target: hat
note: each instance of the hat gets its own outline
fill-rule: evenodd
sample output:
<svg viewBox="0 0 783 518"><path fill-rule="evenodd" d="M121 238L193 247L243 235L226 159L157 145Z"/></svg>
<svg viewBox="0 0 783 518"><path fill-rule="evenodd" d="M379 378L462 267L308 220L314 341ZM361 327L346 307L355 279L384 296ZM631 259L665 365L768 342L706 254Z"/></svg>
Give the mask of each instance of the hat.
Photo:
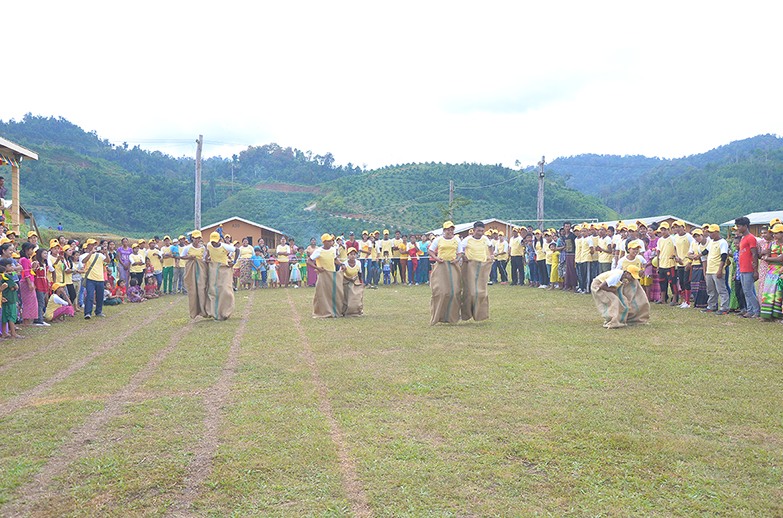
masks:
<svg viewBox="0 0 783 518"><path fill-rule="evenodd" d="M85 245L96 244L97 244L97 241L95 239L89 238L85 243Z"/></svg>
<svg viewBox="0 0 783 518"><path fill-rule="evenodd" d="M711 224L706 223L704 224L703 225L702 223L701 228L704 230L708 229L710 225Z"/></svg>
<svg viewBox="0 0 783 518"><path fill-rule="evenodd" d="M321 239L322 243L327 241L331 241L333 240L333 236L332 235L328 233L324 233L323 235L322 233Z"/></svg>
<svg viewBox="0 0 783 518"><path fill-rule="evenodd" d="M777 224L775 224L771 229L772 232L774 233L783 232L783 224L779 223Z"/></svg>
<svg viewBox="0 0 783 518"><path fill-rule="evenodd" d="M64 284L58 283L53 283L52 286L52 291L55 291L60 288L65 286Z"/></svg>
<svg viewBox="0 0 783 518"><path fill-rule="evenodd" d="M637 248L641 249L644 243L640 240L634 240L627 244L628 249Z"/></svg>
<svg viewBox="0 0 783 518"><path fill-rule="evenodd" d="M11 240L5 237L1 237L3 238L0 238L0 245L11 242ZM52 246L50 243L50 247Z"/></svg>
<svg viewBox="0 0 783 518"><path fill-rule="evenodd" d="M12 253L12 258L16 259L20 258L20 254L16 251Z"/></svg>
<svg viewBox="0 0 783 518"><path fill-rule="evenodd" d="M50 240L49 247L52 248L56 246L59 247L60 245L59 240L55 238L54 238ZM8 241L10 241L9 239Z"/></svg>
<svg viewBox="0 0 783 518"><path fill-rule="evenodd" d="M366 234L368 235L369 234L367 230L363 230L362 233L362 235L366 235Z"/></svg>
<svg viewBox="0 0 783 518"><path fill-rule="evenodd" d="M11 229L6 232L6 235L14 234L15 237L17 235L16 231L15 231Z"/></svg>
<svg viewBox="0 0 783 518"><path fill-rule="evenodd" d="M27 237L29 238L33 236L39 237L38 236L38 235L34 230L33 232L32 230L27 233Z"/></svg>
<svg viewBox="0 0 783 518"><path fill-rule="evenodd" d="M139 248L139 244L137 243L133 243L131 246L131 248Z"/></svg>
<svg viewBox="0 0 783 518"><path fill-rule="evenodd" d="M699 228L695 228L691 233L693 235L703 235L703 231Z"/></svg>
<svg viewBox="0 0 783 518"><path fill-rule="evenodd" d="M67 244L62 247L63 252L64 251L72 249L71 248L71 246Z"/></svg>
<svg viewBox="0 0 783 518"><path fill-rule="evenodd" d="M232 237L230 234L226 234L225 233L224 238L227 239L231 240L231 236Z"/></svg>
<svg viewBox="0 0 783 518"><path fill-rule="evenodd" d="M720 232L720 228L719 225L715 224L710 224L709 227L709 232Z"/></svg>
<svg viewBox="0 0 783 518"><path fill-rule="evenodd" d="M574 230L581 230L581 226L580 225L576 225L574 228Z"/></svg>
<svg viewBox="0 0 783 518"><path fill-rule="evenodd" d="M503 231L499 231L501 232L497 233L501 236L504 236L505 235Z"/></svg>
<svg viewBox="0 0 783 518"><path fill-rule="evenodd" d="M234 241L233 244L235 246L239 245L241 243L238 241Z"/></svg>
<svg viewBox="0 0 783 518"><path fill-rule="evenodd" d="M384 235L388 235L389 233L389 231L385 229L383 232Z"/></svg>
<svg viewBox="0 0 783 518"><path fill-rule="evenodd" d="M163 239L165 240L167 239L171 240L170 236L166 235Z"/></svg>
<svg viewBox="0 0 783 518"><path fill-rule="evenodd" d="M634 279L639 280L640 278L640 269L637 265L633 264L629 264L625 269L625 271L631 274Z"/></svg>
<svg viewBox="0 0 783 518"><path fill-rule="evenodd" d="M348 254L350 254L352 252L357 253L357 251L355 247L349 247L346 252Z"/></svg>
<svg viewBox="0 0 783 518"><path fill-rule="evenodd" d="M659 224L659 228L664 228L668 229L670 228L668 223L664 221Z"/></svg>
<svg viewBox="0 0 783 518"><path fill-rule="evenodd" d="M182 235L179 235L177 239L179 240L184 239L186 239L186 236Z"/></svg>
<svg viewBox="0 0 783 518"><path fill-rule="evenodd" d="M210 241L216 242L221 240L220 234L216 232L212 232L210 235Z"/></svg>
<svg viewBox="0 0 783 518"><path fill-rule="evenodd" d="M686 226L683 220L678 220L672 223L672 227L673 226L675 225L684 227Z"/></svg>
<svg viewBox="0 0 783 518"><path fill-rule="evenodd" d="M197 230L196 230L191 233L192 238L201 238L202 236L202 235L201 231Z"/></svg>
<svg viewBox="0 0 783 518"><path fill-rule="evenodd" d="M627 226L627 230L632 231L636 231L638 228L636 224L630 224L628 225Z"/></svg>
<svg viewBox="0 0 783 518"><path fill-rule="evenodd" d="M608 225L606 223L602 223L600 226L601 229L608 230Z"/></svg>
<svg viewBox="0 0 783 518"><path fill-rule="evenodd" d="M541 232L541 231L537 229L535 231L534 229L534 234L539 234L540 236Z"/></svg>
<svg viewBox="0 0 783 518"><path fill-rule="evenodd" d="M354 235L356 234L352 231L349 232L349 237L350 235Z"/></svg>
<svg viewBox="0 0 783 518"><path fill-rule="evenodd" d="M771 228L778 224L779 224L783 223L779 218L776 218L771 220L769 225L770 227Z"/></svg>
<svg viewBox="0 0 783 518"><path fill-rule="evenodd" d="M141 238L143 239L140 239L137 241L139 244L144 243L146 243L145 239Z"/></svg>
<svg viewBox="0 0 783 518"><path fill-rule="evenodd" d="M444 222L442 228L445 229L450 228L454 228L455 226L453 222L449 220L449 221Z"/></svg>

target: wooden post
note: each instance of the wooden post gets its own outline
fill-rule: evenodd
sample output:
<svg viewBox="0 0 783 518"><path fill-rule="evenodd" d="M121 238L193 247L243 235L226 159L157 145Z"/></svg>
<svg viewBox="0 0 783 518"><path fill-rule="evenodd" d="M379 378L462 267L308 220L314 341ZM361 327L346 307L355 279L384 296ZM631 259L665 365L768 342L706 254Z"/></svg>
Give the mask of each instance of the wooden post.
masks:
<svg viewBox="0 0 783 518"><path fill-rule="evenodd" d="M453 220L453 205L454 199L453 201L454 181L450 179L449 205L449 220Z"/></svg>
<svg viewBox="0 0 783 518"><path fill-rule="evenodd" d="M20 171L18 166L12 166L12 216L13 220L12 225L12 229L16 232L17 238L20 238L20 219L21 215L20 204ZM21 162L22 158L17 156L17 162Z"/></svg>
<svg viewBox="0 0 783 518"><path fill-rule="evenodd" d="M545 174L544 170L545 162L545 158L546 157L542 156L542 160L538 163L539 169L539 183L538 188L537 211L537 217L538 229L543 231L543 219L544 207L543 203L544 199L544 180Z"/></svg>
<svg viewBox="0 0 783 518"><path fill-rule="evenodd" d="M201 230L201 156L203 140L203 135L199 135L197 142L196 160L195 169L195 225L195 230Z"/></svg>

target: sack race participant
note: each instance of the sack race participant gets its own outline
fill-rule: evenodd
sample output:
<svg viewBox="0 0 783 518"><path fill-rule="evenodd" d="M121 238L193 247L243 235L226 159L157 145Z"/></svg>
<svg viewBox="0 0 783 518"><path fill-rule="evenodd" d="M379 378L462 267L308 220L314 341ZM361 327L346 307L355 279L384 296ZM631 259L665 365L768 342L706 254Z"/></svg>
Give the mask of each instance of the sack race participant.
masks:
<svg viewBox="0 0 783 518"><path fill-rule="evenodd" d="M634 264L626 266L625 270L617 269L602 273L595 278L591 286L592 294L598 310L601 315L605 320L603 326L609 329L624 327L629 324L646 324L649 319L650 304L639 282L640 276L640 268Z"/></svg>
<svg viewBox="0 0 783 518"><path fill-rule="evenodd" d="M208 276L208 285L206 310L207 316L219 321L228 319L233 312L235 304L233 286L233 265L239 250L235 246L221 241L220 236L216 231L210 235L210 242L206 245Z"/></svg>
<svg viewBox="0 0 783 518"><path fill-rule="evenodd" d="M443 235L436 238L430 243L428 254L434 266L430 275L431 299L431 325L441 322L450 323L457 323L460 318L460 309L462 296L461 281L461 270L460 261L457 255L460 243L459 238L454 236L455 225L450 221L446 221L443 225Z"/></svg>
<svg viewBox="0 0 783 518"><path fill-rule="evenodd" d="M185 262L184 282L188 297L190 317L195 319L198 315L204 318L208 317L206 308L207 300L208 269L205 261L206 255L206 249L203 245L201 232L197 230L192 233L192 243L184 246L180 246L180 260Z"/></svg>
<svg viewBox="0 0 783 518"><path fill-rule="evenodd" d="M461 241L459 253L463 260L461 268L461 273L463 286L462 291L461 316L462 320L466 321L472 318L476 321L481 321L489 318L489 311L488 286L492 263L494 262L494 251L488 239L484 234L484 223L478 220L474 225L472 234Z"/></svg>
<svg viewBox="0 0 783 518"><path fill-rule="evenodd" d="M347 251L347 261L343 266L343 283L344 301L342 314L346 317L353 317L363 315L363 299L364 285L362 279L362 265L357 258L358 254L356 248L350 247Z"/></svg>
<svg viewBox="0 0 783 518"><path fill-rule="evenodd" d="M308 264L312 266L318 273L313 304L313 318L336 318L342 316L344 297L343 274L338 269L340 265L337 255L337 249L333 246L334 236L324 233L321 237L322 246L317 248L307 259Z"/></svg>

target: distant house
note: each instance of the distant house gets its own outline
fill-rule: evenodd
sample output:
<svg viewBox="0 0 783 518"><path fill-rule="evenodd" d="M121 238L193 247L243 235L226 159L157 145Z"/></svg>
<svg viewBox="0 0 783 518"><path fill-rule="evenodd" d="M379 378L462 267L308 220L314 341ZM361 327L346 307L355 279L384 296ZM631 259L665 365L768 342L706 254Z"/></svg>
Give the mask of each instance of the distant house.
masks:
<svg viewBox="0 0 783 518"><path fill-rule="evenodd" d="M200 229L206 240L211 233L222 227L222 232L231 236L233 241L242 241L243 238L248 238L251 245L256 245L259 238L263 238L267 247L276 247L280 242L280 238L287 235L280 231L239 217L233 217L205 226Z"/></svg>
<svg viewBox="0 0 783 518"><path fill-rule="evenodd" d="M765 225L769 225L770 221L777 219L783 220L783 211L772 211L768 212L758 212L745 215L750 219L749 231L756 236L760 236L761 228ZM721 224L721 226L734 226L735 220L733 219Z"/></svg>
<svg viewBox="0 0 783 518"><path fill-rule="evenodd" d="M491 230L503 231L505 236L510 236L512 227L517 225L497 219L490 219L482 220L485 225L485 232L489 232ZM472 222L455 225L455 234L462 238L468 237L468 231L473 228L475 221L470 221ZM432 230L431 233L437 236L443 234L443 228Z"/></svg>

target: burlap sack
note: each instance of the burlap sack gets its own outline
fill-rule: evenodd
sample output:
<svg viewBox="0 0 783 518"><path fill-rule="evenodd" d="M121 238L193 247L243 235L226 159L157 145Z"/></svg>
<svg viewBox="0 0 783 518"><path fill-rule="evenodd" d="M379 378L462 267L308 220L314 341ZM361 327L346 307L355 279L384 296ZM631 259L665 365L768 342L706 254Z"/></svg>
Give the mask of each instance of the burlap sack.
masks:
<svg viewBox="0 0 783 518"><path fill-rule="evenodd" d="M235 302L233 288L233 269L220 263L212 261L208 265L209 276L208 279L208 293L206 309L208 317L221 321L229 318L233 312Z"/></svg>
<svg viewBox="0 0 783 518"><path fill-rule="evenodd" d="M621 302L628 308L624 318L624 322L629 325L648 324L650 313L650 305L644 290L639 281L633 279L625 284L620 292L620 296Z"/></svg>
<svg viewBox="0 0 783 518"><path fill-rule="evenodd" d="M460 318L461 290L461 269L459 264L452 264L448 262L440 263L436 262L430 275L431 299L431 325L441 322L448 323L457 323Z"/></svg>
<svg viewBox="0 0 783 518"><path fill-rule="evenodd" d="M190 317L195 318L198 316L207 317L206 304L207 306L207 294L208 272L207 263L200 259L194 259L185 261L184 283L187 291Z"/></svg>
<svg viewBox="0 0 783 518"><path fill-rule="evenodd" d="M341 271L333 272L326 271L318 273L313 304L313 318L336 318L342 316L344 301L343 275Z"/></svg>
<svg viewBox="0 0 783 518"><path fill-rule="evenodd" d="M483 262L468 260L464 260L461 268L463 288L462 289L462 295L461 312L462 320L466 321L472 318L476 321L481 321L489 318L489 312L488 285L492 262Z"/></svg>
<svg viewBox="0 0 783 518"><path fill-rule="evenodd" d="M591 291L599 313L605 320L604 326L609 329L623 327L629 324L646 324L649 319L650 306L643 289L637 280L633 280L624 284L616 294L598 289L602 282L596 278L591 285Z"/></svg>
<svg viewBox="0 0 783 518"><path fill-rule="evenodd" d="M351 280L344 278L343 283L344 301L342 311L342 315L346 317L354 317L363 315L363 300L364 286L358 278L357 279Z"/></svg>

